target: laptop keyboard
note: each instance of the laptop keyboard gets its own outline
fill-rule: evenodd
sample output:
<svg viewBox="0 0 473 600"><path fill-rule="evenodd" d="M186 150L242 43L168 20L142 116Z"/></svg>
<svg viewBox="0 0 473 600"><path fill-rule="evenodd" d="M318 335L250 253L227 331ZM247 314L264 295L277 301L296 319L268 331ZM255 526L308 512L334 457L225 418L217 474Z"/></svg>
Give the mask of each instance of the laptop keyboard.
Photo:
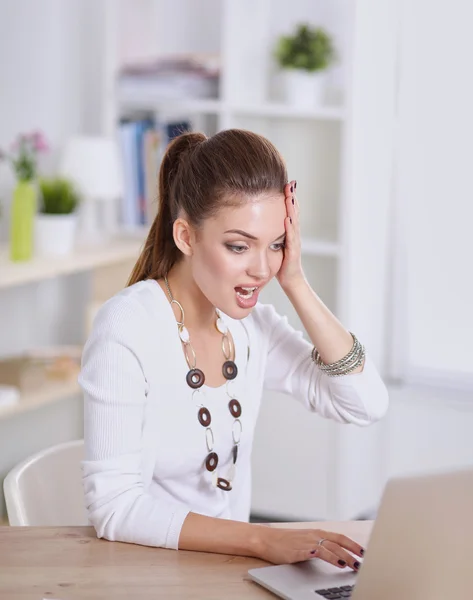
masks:
<svg viewBox="0 0 473 600"><path fill-rule="evenodd" d="M355 586L351 585L345 585L347 586L336 587L325 589L315 590L316 594L318 594L327 600L331 600L347 598L351 598L352 592Z"/></svg>

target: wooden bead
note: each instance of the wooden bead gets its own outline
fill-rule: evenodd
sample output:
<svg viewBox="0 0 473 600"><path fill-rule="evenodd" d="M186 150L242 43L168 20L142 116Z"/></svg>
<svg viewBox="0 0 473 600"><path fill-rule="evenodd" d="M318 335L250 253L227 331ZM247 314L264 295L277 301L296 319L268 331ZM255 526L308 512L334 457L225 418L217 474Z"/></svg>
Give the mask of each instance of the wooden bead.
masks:
<svg viewBox="0 0 473 600"><path fill-rule="evenodd" d="M232 488L231 482L224 478L220 477L219 477L217 481L217 487L225 491L230 491Z"/></svg>
<svg viewBox="0 0 473 600"><path fill-rule="evenodd" d="M210 472L211 472L215 470L218 464L219 460L217 453L213 452L212 452L207 455L205 463L206 469Z"/></svg>
<svg viewBox="0 0 473 600"><path fill-rule="evenodd" d="M231 380L235 379L238 373L237 365L233 362L235 361L228 360L223 364L222 371L224 376L227 380Z"/></svg>
<svg viewBox="0 0 473 600"><path fill-rule="evenodd" d="M203 372L199 369L195 368L190 370L189 371L186 376L186 381L189 386L194 389L200 388L204 384L205 380L205 376Z"/></svg>
<svg viewBox="0 0 473 600"><path fill-rule="evenodd" d="M238 400L234 399L232 399L228 404L231 415L236 418L241 417L242 411L241 405Z"/></svg>
<svg viewBox="0 0 473 600"><path fill-rule="evenodd" d="M207 408L203 407L199 410L198 415L198 419L201 425L205 427L209 426L211 423L211 416L210 412Z"/></svg>

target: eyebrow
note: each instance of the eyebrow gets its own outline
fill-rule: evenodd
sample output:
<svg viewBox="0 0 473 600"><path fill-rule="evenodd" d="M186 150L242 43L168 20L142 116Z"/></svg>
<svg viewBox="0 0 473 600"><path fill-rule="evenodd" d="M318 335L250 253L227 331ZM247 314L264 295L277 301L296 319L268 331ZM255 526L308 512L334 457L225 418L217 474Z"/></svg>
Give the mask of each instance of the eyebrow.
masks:
<svg viewBox="0 0 473 600"><path fill-rule="evenodd" d="M233 230L228 230L223 233L231 233L238 234L244 237L254 240L258 241L258 238L242 230L236 229L231 229ZM273 241L277 241L285 237L286 233L284 233Z"/></svg>

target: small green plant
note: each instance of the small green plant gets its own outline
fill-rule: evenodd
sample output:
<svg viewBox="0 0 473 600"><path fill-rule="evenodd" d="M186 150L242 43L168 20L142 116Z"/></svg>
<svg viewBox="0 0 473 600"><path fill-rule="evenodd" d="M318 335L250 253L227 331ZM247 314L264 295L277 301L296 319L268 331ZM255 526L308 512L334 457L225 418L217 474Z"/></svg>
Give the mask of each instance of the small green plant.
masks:
<svg viewBox="0 0 473 600"><path fill-rule="evenodd" d="M335 51L331 36L322 28L313 28L306 24L300 24L293 35L281 37L278 42L275 53L276 58L281 68L286 69L299 69L311 72L324 70L330 66L335 59Z"/></svg>
<svg viewBox="0 0 473 600"><path fill-rule="evenodd" d="M78 194L72 182L65 178L59 177L54 178L40 178L40 185L41 198L40 207L40 212L44 214L69 214L75 211L79 203L80 199Z"/></svg>

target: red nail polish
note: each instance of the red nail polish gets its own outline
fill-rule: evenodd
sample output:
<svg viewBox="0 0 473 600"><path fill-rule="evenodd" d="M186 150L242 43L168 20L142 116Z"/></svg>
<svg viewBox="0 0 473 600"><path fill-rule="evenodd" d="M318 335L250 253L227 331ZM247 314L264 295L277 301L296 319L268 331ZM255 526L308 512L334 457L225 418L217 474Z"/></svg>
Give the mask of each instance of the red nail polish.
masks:
<svg viewBox="0 0 473 600"><path fill-rule="evenodd" d="M316 553L316 550L312 550L311 549L310 554L312 554L312 555Z"/></svg>
<svg viewBox="0 0 473 600"><path fill-rule="evenodd" d="M294 198L292 198L292 203L294 206Z"/></svg>
<svg viewBox="0 0 473 600"><path fill-rule="evenodd" d="M292 219L290 216L290 222L292 225Z"/></svg>
<svg viewBox="0 0 473 600"><path fill-rule="evenodd" d="M297 182L295 179L294 188L298 187L297 186Z"/></svg>
<svg viewBox="0 0 473 600"><path fill-rule="evenodd" d="M293 187L292 185L290 189L291 193L293 192Z"/></svg>

